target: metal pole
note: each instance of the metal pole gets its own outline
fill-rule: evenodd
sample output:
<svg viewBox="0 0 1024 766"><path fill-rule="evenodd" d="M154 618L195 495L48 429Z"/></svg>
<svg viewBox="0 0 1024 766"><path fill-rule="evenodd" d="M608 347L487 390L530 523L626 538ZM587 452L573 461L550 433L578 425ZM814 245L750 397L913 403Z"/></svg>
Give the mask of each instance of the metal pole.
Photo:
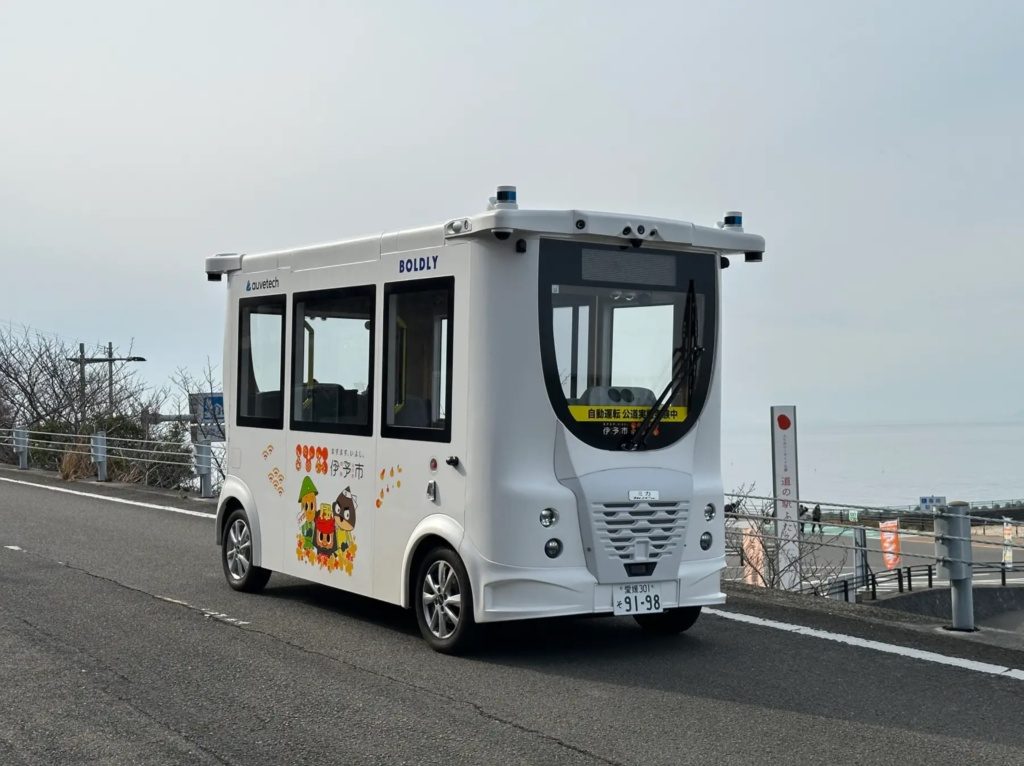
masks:
<svg viewBox="0 0 1024 766"><path fill-rule="evenodd" d="M113 347L112 342L108 342L107 354L108 362L108 416L112 416L114 408L113 401Z"/></svg>
<svg viewBox="0 0 1024 766"><path fill-rule="evenodd" d="M950 581L952 630L971 631L975 630L973 602L972 577L972 550L970 521L967 517L968 504L961 501L955 501L936 515L936 555L940 569L948 575Z"/></svg>
<svg viewBox="0 0 1024 766"><path fill-rule="evenodd" d="M855 585L857 589L867 585L868 566L866 530L862 527L858 527L853 529L854 557L854 565Z"/></svg>
<svg viewBox="0 0 1024 766"><path fill-rule="evenodd" d="M108 481L106 439L106 431L98 431L91 437L91 446L92 460L97 469L97 481L102 482Z"/></svg>
<svg viewBox="0 0 1024 766"><path fill-rule="evenodd" d="M79 358L78 362L80 370L79 392L80 398L80 429L84 427L86 415L86 393L85 370L85 348L84 343L79 343Z"/></svg>
<svg viewBox="0 0 1024 766"><path fill-rule="evenodd" d="M28 434L26 429L22 428L16 428L13 433L14 450L18 456L19 470L27 470L29 466Z"/></svg>
<svg viewBox="0 0 1024 766"><path fill-rule="evenodd" d="M196 469L200 479L200 496L203 498L209 498L213 497L212 485L212 477L211 444L208 439L199 439L195 445L195 453Z"/></svg>

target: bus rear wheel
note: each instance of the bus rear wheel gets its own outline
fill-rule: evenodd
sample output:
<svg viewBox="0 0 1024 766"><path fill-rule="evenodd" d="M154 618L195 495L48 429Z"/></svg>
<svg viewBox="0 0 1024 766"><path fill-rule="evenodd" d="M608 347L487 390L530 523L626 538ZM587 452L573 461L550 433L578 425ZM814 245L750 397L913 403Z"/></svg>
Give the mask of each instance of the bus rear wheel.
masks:
<svg viewBox="0 0 1024 766"><path fill-rule="evenodd" d="M436 651L447 654L460 654L470 649L475 641L478 629L473 616L472 595L468 574L459 556L451 548L439 547L433 549L424 556L417 569L414 585L414 607L419 628L426 642Z"/></svg>
<svg viewBox="0 0 1024 766"><path fill-rule="evenodd" d="M235 590L246 592L258 592L264 588L270 577L272 571L256 566L252 563L253 541L251 526L244 509L238 508L229 515L223 529L221 551L222 565L228 584Z"/></svg>
<svg viewBox="0 0 1024 766"><path fill-rule="evenodd" d="M701 613L701 606L670 609L660 613L634 615L635 621L645 630L654 634L663 635L674 635L684 632L694 625Z"/></svg>

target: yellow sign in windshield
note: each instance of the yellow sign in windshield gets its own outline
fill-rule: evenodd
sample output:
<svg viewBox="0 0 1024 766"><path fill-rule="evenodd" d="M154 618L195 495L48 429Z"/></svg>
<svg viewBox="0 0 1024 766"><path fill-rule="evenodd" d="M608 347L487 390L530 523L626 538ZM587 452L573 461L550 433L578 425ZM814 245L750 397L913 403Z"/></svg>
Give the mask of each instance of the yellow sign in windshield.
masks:
<svg viewBox="0 0 1024 766"><path fill-rule="evenodd" d="M651 407L645 406L616 407L601 405L567 405L574 420L581 422L641 422ZM661 422L684 422L687 415L687 407L674 406L669 408Z"/></svg>

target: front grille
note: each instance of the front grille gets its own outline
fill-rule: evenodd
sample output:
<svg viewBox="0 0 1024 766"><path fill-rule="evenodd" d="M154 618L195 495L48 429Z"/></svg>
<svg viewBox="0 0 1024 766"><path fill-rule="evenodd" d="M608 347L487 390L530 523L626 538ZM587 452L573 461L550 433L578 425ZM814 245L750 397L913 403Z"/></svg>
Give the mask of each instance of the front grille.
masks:
<svg viewBox="0 0 1024 766"><path fill-rule="evenodd" d="M672 554L682 543L686 529L688 514L688 504L684 502L664 502L657 502L596 504L592 506L596 546L610 557L628 561L638 560L655 561Z"/></svg>

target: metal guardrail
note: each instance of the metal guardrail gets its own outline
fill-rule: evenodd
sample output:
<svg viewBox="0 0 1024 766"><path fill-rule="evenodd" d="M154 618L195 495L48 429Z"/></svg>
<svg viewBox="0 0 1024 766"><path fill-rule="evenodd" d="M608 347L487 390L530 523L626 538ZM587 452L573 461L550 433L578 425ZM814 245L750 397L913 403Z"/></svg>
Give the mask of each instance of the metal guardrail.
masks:
<svg viewBox="0 0 1024 766"><path fill-rule="evenodd" d="M27 469L34 463L43 467L60 470L67 457L78 458L80 469L82 463L90 463L98 481L109 481L112 468L122 479L148 485L152 483L197 484L202 497L213 497L214 451L208 441L192 444L156 439L111 436L102 431L89 434L43 431L24 428L0 428L0 462L12 457L20 468Z"/></svg>
<svg viewBox="0 0 1024 766"><path fill-rule="evenodd" d="M819 590L818 594L828 598L836 598L842 595L844 600L849 601L851 594L864 590L869 591L871 600L877 600L880 587L890 583L896 584L896 593L913 592L916 576L919 590L923 587L919 583L924 583L924 589L949 586L949 581L939 579L938 567L933 564L918 564L877 572L870 572L859 584L854 576L834 579L823 591ZM973 574L985 574L994 572L999 574L998 586L1005 587L1016 583L1008 583L1007 575L1014 571L997 563L983 562L972 562L971 567ZM995 586L995 581L984 585Z"/></svg>
<svg viewBox="0 0 1024 766"><path fill-rule="evenodd" d="M898 590L913 589L915 571L932 587L937 573L947 580L951 590L952 626L958 630L974 630L973 581L975 571L1000 571L1000 584L1005 585L1015 549L1024 551L1024 544L1015 541L1014 526L1019 535L1022 528L1018 523L1007 527L1004 520L970 514L966 503L954 503L930 511L931 528L910 531L915 538L933 540L933 553L902 549L897 544L899 530L882 530L866 524L840 524L839 532L826 538L823 527L817 536L803 534L805 524L821 525L807 517L775 517L776 498L741 496L726 509L726 548L739 554L746 581L770 587L786 586L791 590L853 600L861 589L869 588L873 599L877 599L880 582L894 581ZM872 572L868 553L877 554L891 567L895 557L923 560L929 563L895 568L884 573ZM997 546L1002 549L1004 563L993 564L974 561L974 546ZM1003 539L992 539L973 534L972 525L1000 524L1004 532ZM861 506L829 504L834 507L863 511L884 510L900 519L913 513ZM850 553L854 560L854 577L835 576L844 566ZM834 554L819 559L816 553L833 549L844 551L838 563ZM756 513L746 513L748 499L761 503ZM853 545L844 540L844 532L852 531ZM872 539L877 541L879 547L869 548ZM878 534L876 538L868 537L868 531ZM798 508L801 502L790 500Z"/></svg>
<svg viewBox="0 0 1024 766"><path fill-rule="evenodd" d="M906 528L911 529L920 528L913 522L922 521L930 522L933 528L935 519L950 515L942 507L926 511L912 506L907 508L849 504L799 498L778 498L771 496L725 494L726 498L732 500L733 511L726 508L726 514L740 511L743 504L748 501L754 501L771 504L789 502L797 506L803 505L809 508L815 505L821 506L823 519L826 515L832 520L849 527L865 526L849 521L851 511L857 513L858 519L862 514L866 520L883 520L900 519L901 523L911 522ZM1002 523L1003 517L999 516L968 513L963 516L977 525ZM760 515L768 521L775 521L774 513ZM796 523L811 523L810 517L798 518ZM981 510L966 502L961 504L971 510ZM992 514L1004 512L992 510Z"/></svg>

